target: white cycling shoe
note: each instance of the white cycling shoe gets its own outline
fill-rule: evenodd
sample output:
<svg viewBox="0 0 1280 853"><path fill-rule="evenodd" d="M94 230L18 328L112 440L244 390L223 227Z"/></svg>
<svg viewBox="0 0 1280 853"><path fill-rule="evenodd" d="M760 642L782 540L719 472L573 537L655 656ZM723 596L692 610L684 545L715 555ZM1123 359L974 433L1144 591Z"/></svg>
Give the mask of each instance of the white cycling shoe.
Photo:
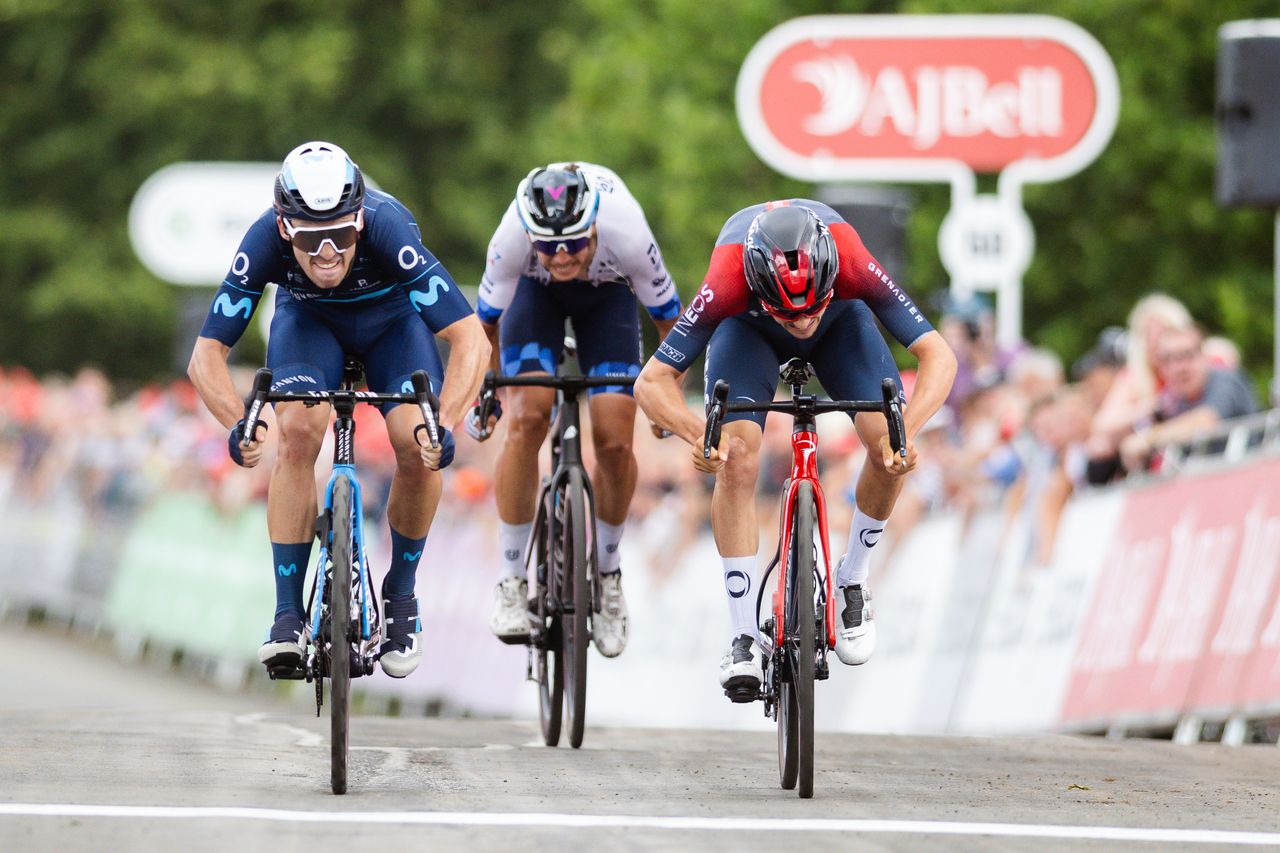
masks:
<svg viewBox="0 0 1280 853"><path fill-rule="evenodd" d="M501 580L495 588L493 608L490 619L490 629L501 641L509 643L525 643L530 639L531 625L528 609L528 584L526 578L508 577Z"/></svg>
<svg viewBox="0 0 1280 853"><path fill-rule="evenodd" d="M839 592L843 599L844 605L840 612L840 627L837 633L836 653L841 662L847 665L860 665L868 662L876 647L877 641L876 628L871 602L871 591L864 585L853 585L840 588Z"/></svg>
<svg viewBox="0 0 1280 853"><path fill-rule="evenodd" d="M593 615L592 624L592 632L595 645L601 655L608 658L616 657L625 649L628 639L629 621L627 608L621 585L621 571L600 575L601 593L601 611Z"/></svg>
<svg viewBox="0 0 1280 853"><path fill-rule="evenodd" d="M727 695L733 702L749 702L756 700L763 677L763 667L764 653L758 641L750 635L742 634L733 639L728 650L721 661L719 680Z"/></svg>

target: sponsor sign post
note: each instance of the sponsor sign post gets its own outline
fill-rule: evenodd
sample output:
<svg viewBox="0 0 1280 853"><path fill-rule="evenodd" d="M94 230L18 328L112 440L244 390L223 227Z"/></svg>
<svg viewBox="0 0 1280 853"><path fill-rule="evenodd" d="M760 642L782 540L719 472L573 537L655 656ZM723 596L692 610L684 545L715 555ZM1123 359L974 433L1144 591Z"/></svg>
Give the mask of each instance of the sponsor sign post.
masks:
<svg viewBox="0 0 1280 853"><path fill-rule="evenodd" d="M1020 198L1024 183L1056 181L1076 173L1094 160L1110 139L1118 115L1119 93L1114 67L1104 50L1085 30L1053 16L816 16L793 19L768 32L746 56L735 91L737 111L747 141L765 163L783 173L805 181L944 182L952 186L952 209L940 229L940 251L956 291L992 290L1000 300L998 334L1008 344L1021 335L1021 277L1032 257L1034 238ZM1000 173L997 194L977 194L975 173Z"/></svg>

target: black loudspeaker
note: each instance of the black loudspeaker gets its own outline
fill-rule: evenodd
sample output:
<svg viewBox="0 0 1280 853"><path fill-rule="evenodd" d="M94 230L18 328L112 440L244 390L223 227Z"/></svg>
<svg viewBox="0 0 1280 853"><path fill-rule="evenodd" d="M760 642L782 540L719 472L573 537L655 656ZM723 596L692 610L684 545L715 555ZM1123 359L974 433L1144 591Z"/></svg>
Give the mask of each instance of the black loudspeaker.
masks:
<svg viewBox="0 0 1280 853"><path fill-rule="evenodd" d="M1222 206L1280 206L1280 19L1233 21L1220 27L1217 69L1217 100L1215 112L1217 128L1217 166L1215 174L1215 197Z"/></svg>
<svg viewBox="0 0 1280 853"><path fill-rule="evenodd" d="M830 206L855 228L866 247L881 266L896 282L910 282L907 268L906 231L914 201L910 193L898 187L859 186L828 186L819 190L818 199Z"/></svg>

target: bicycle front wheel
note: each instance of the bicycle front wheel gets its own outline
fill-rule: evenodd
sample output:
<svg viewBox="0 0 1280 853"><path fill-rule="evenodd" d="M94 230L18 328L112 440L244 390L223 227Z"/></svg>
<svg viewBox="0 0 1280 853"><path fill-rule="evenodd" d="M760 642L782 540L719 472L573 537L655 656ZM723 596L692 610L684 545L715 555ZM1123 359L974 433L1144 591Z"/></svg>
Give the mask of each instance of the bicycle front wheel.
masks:
<svg viewBox="0 0 1280 853"><path fill-rule="evenodd" d="M584 732L587 673L587 655L590 639L588 632L588 619L591 609L591 589L588 579L587 505L581 469L573 469L569 473L562 497L562 551L564 586L561 592L562 601L572 601L572 613L567 614L561 625L565 663L565 690L569 743L574 749L581 746Z"/></svg>
<svg viewBox="0 0 1280 853"><path fill-rule="evenodd" d="M334 481L331 519L332 543L331 551L332 571L329 587L329 619L328 656L331 687L331 787L334 794L344 794L347 789L348 715L350 682L351 614L350 596L352 581L353 539L352 494L350 482L343 476Z"/></svg>
<svg viewBox="0 0 1280 853"><path fill-rule="evenodd" d="M787 789L796 784L800 798L811 798L813 793L814 755L813 720L814 716L815 638L817 629L814 588L815 578L814 529L816 521L816 508L811 485L802 481L797 490L793 513L793 533L789 558L784 601L785 625L783 646L790 678L783 681L778 721L782 786Z"/></svg>
<svg viewBox="0 0 1280 853"><path fill-rule="evenodd" d="M535 585L536 617L543 630L541 644L536 650L536 662L539 691L540 723L545 745L554 747L558 745L561 734L563 714L564 670L564 648L561 616L549 608L549 595L556 594L551 579L560 576L560 570L556 562L556 543L555 515L551 507L547 507L540 522L535 549L536 570Z"/></svg>

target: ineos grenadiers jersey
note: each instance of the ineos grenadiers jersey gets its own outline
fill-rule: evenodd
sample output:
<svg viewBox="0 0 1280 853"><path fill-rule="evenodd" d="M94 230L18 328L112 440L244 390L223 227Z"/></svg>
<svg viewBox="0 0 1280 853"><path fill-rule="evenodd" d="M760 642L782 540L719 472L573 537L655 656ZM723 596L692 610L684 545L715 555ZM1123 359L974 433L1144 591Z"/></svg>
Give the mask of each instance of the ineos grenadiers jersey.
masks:
<svg viewBox="0 0 1280 853"><path fill-rule="evenodd" d="M577 163L589 183L599 193L599 209L595 220L597 246L584 280L592 285L620 281L629 286L654 319L672 319L680 313L681 303L658 246L639 204L619 177L610 169L587 163ZM486 323L495 324L514 298L521 277L545 284L550 280L549 272L540 263L523 226L513 199L489 245L485 272L480 285L477 313Z"/></svg>
<svg viewBox="0 0 1280 853"><path fill-rule="evenodd" d="M305 302L370 304L375 301L408 299L434 334L473 312L445 267L424 247L420 231L410 212L391 195L368 189L363 206L364 223L350 272L336 288L322 289L312 283L294 257L291 245L278 234L275 211L268 210L256 220L244 237L227 276L218 291L200 334L231 346L239 340L257 308L267 282L275 282L290 298Z"/></svg>
<svg viewBox="0 0 1280 853"><path fill-rule="evenodd" d="M810 209L829 227L836 245L839 263L832 300L863 300L892 335L904 346L908 348L933 328L913 302L890 277L866 249L855 229L828 205L805 199L791 199L750 206L731 216L721 230L703 283L655 354L657 359L682 372L702 353L719 322L736 315L768 316L748 287L743 266L743 242L754 218L769 207L793 205Z"/></svg>

